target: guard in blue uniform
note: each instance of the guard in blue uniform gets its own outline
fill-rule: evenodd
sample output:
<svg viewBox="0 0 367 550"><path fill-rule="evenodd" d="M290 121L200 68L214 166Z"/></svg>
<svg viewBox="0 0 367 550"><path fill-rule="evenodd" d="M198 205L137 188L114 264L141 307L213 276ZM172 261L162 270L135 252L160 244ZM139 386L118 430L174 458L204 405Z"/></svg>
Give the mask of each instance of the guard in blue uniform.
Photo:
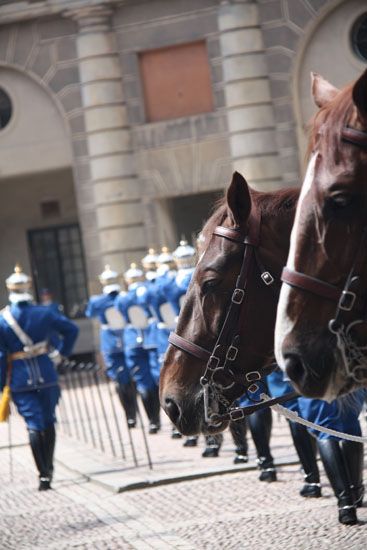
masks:
<svg viewBox="0 0 367 550"><path fill-rule="evenodd" d="M51 292L48 288L43 288L40 292L40 305L47 307L52 311L57 314L63 314L63 309L62 305L55 302L53 296ZM62 343L62 340L57 332L55 332L50 335L49 341L50 349L49 355L53 362L56 367L61 361L60 356L59 349Z"/></svg>
<svg viewBox="0 0 367 550"><path fill-rule="evenodd" d="M344 524L353 524L357 522L356 508L362 506L364 493L363 476L363 459L364 451L362 443L345 440L311 429L309 431L316 439L319 452L325 471L338 502L339 516L339 521ZM320 400L301 397L286 404L289 409L298 412L300 417L322 426L352 435L361 436L361 428L359 419L366 393L366 389L360 389L342 400L335 400L330 403ZM293 389L290 385L286 388L283 379L283 373L276 371L272 374L273 383L269 382L270 391L272 396L279 396ZM293 435L292 427L296 425L299 432L304 427L290 421L291 430ZM302 462L301 453L298 452L306 475L307 471ZM316 469L312 475L316 476ZM299 450L295 441L296 450ZM310 480L306 476L306 482Z"/></svg>
<svg viewBox="0 0 367 550"><path fill-rule="evenodd" d="M107 264L104 271L99 277L100 282L103 288L102 294L93 296L90 299L85 312L86 316L92 318L97 318L100 323L100 347L106 369L107 376L115 382L117 393L126 415L127 423L129 428L135 427L136 423L136 412L137 410L135 385L130 375L130 372L126 365L125 356L123 346L123 318L116 312L115 303L116 299L121 290L118 273L114 271Z"/></svg>
<svg viewBox="0 0 367 550"><path fill-rule="evenodd" d="M160 310L160 306L164 301L164 297L159 291L157 280L157 264L158 256L153 248L149 248L147 255L143 257L141 261L144 271L144 284L138 289L137 294L138 302L147 313L147 326L143 329L144 339L144 348L148 354L150 372L157 386L159 386L160 367L158 346L159 344L159 332L158 325L161 321Z"/></svg>
<svg viewBox="0 0 367 550"><path fill-rule="evenodd" d="M317 438L317 444L323 465L332 488L337 499L339 522L345 524L352 525L357 523L356 507L362 507L364 494L363 475L363 467L364 447L362 443L344 440L329 435L321 432L310 430ZM355 392L342 400L336 400L329 403L315 399L300 398L299 406L302 417L323 426L352 435L361 436L361 426L358 418L363 406L366 390L362 389Z"/></svg>
<svg viewBox="0 0 367 550"><path fill-rule="evenodd" d="M170 291L168 295L171 304L173 308L177 307L177 301L180 307L180 299L187 291L195 268L196 260L196 252L194 248L188 244L187 240L182 239L173 254L177 267L177 274L175 278L175 286L170 288Z"/></svg>
<svg viewBox="0 0 367 550"><path fill-rule="evenodd" d="M175 285L176 269L176 264L173 255L167 247L163 247L161 252L156 259L157 271L157 277L154 283L154 288L151 284L150 301L150 306L154 313L157 320L155 337L157 346L158 366L156 374L156 381L159 385L159 377L168 345L168 339L170 332L175 329L177 310L179 311L179 301L174 308L170 295L172 287Z"/></svg>
<svg viewBox="0 0 367 550"><path fill-rule="evenodd" d="M321 496L320 476L316 458L316 445L314 440L305 427L295 422L289 422L291 436L301 464L304 475L304 484L299 494L304 497L317 498ZM282 371L277 367L267 378L267 385L269 390L269 394L273 397L279 397L284 395L289 392L294 391L294 389L288 382L284 381ZM301 417L300 403L300 399L295 398L283 404L287 409L297 412Z"/></svg>
<svg viewBox="0 0 367 550"><path fill-rule="evenodd" d="M158 432L160 428L160 406L158 389L150 370L149 357L149 353L145 346L144 340L146 335L146 330L150 322L154 321L153 315L145 300L145 296L147 289L144 279L144 275L142 270L138 268L136 264L131 264L130 268L124 275L125 281L128 289L127 292L121 292L116 299L115 306L122 315L126 323L123 336L126 364L136 384L137 389L140 395L149 420L149 433L153 434Z"/></svg>
<svg viewBox="0 0 367 550"><path fill-rule="evenodd" d="M0 371L1 389L9 382L13 400L19 412L23 417L27 425L32 452L39 474L39 490L50 490L53 471L53 458L55 443L55 411L60 395L57 373L48 354L49 337L56 331L62 340L59 350L62 357L69 357L78 334L78 327L64 316L45 307L33 304L33 297L31 293L31 279L17 266L14 273L6 280L9 296L10 305L1 311L0 318Z"/></svg>

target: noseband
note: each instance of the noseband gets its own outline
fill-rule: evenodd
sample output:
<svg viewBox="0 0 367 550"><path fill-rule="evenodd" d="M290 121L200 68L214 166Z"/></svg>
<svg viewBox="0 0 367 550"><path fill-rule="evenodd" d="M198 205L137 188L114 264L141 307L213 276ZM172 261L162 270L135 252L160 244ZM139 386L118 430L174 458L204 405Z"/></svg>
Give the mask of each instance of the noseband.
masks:
<svg viewBox="0 0 367 550"><path fill-rule="evenodd" d="M294 288L303 290L330 301L336 302L336 310L334 318L329 321L328 328L336 337L338 347L341 353L348 377L352 378L359 384L367 378L366 347L358 346L353 340L351 331L359 324L367 322L365 318L355 320L348 324L344 317L355 308L358 300L357 292L361 277L356 274L361 272L366 261L367 225L363 230L357 251L343 289L319 279L285 267L282 272L281 280L285 283ZM367 151L367 133L348 127L344 127L341 135L342 141L361 148Z"/></svg>
<svg viewBox="0 0 367 550"><path fill-rule="evenodd" d="M255 265L265 286L271 286L274 282L273 276L264 268L259 257L258 252L260 237L261 213L253 206L249 217L246 236L239 228L216 227L212 234L240 244L244 247L242 263L226 314L225 319L212 352L174 333L169 334L169 342L175 347L201 360L206 362L206 369L200 381L203 388L205 421L209 424L217 425L226 420L237 421L254 412L291 399L298 395L296 392L291 392L281 397L261 402L245 407L231 407L229 401L223 396L223 391L230 389L235 383L235 376L232 369L238 356L240 340L240 331L245 319L249 279ZM239 382L244 385L244 390L253 393L257 391L258 386L255 382L260 382L275 369L275 365L270 365L259 370L245 373L244 379ZM212 410L210 402L214 396L225 408L226 412L221 414ZM229 378L229 383L225 385L217 380L218 376Z"/></svg>

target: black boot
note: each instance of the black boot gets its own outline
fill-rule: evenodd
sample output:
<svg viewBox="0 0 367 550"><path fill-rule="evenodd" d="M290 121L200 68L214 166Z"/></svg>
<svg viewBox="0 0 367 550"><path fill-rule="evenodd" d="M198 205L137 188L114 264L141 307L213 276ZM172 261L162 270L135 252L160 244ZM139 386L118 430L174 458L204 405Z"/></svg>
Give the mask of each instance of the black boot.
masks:
<svg viewBox="0 0 367 550"><path fill-rule="evenodd" d="M46 458L44 454L44 445L41 431L35 430L29 430L29 436L30 444L32 452L39 474L39 491L47 490L51 489L51 479L50 479L46 464Z"/></svg>
<svg viewBox="0 0 367 550"><path fill-rule="evenodd" d="M364 447L362 443L344 440L341 440L341 447L348 474L350 486L355 505L357 508L363 506L364 489L363 480L364 451Z"/></svg>
<svg viewBox="0 0 367 550"><path fill-rule="evenodd" d="M159 431L160 427L160 409L159 392L158 387L154 387L141 396L145 410L149 419L149 434L155 434Z"/></svg>
<svg viewBox="0 0 367 550"><path fill-rule="evenodd" d="M309 433L306 427L295 422L289 422L291 434L304 474L305 483L303 487L300 491L300 495L304 497L313 498L321 497L321 489L319 471L316 459L316 450L313 437Z"/></svg>
<svg viewBox="0 0 367 550"><path fill-rule="evenodd" d="M195 435L197 436L188 436L183 444L184 447L196 447L197 445L199 436Z"/></svg>
<svg viewBox="0 0 367 550"><path fill-rule="evenodd" d="M357 523L357 519L356 508L351 490L346 466L339 441L338 440L329 438L329 439L318 440L318 447L325 471L338 502L339 518L339 522L346 525L353 525Z"/></svg>
<svg viewBox="0 0 367 550"><path fill-rule="evenodd" d="M248 461L248 447L246 435L247 429L246 419L241 420L243 421L230 422L229 427L233 440L236 446L235 451L236 455L234 459L234 464L247 463Z"/></svg>
<svg viewBox="0 0 367 550"><path fill-rule="evenodd" d="M269 445L272 425L272 415L270 409L265 409L256 412L248 416L248 420L251 433L256 449L258 458L257 461L261 472L259 478L260 481L272 482L277 480L274 464Z"/></svg>
<svg viewBox="0 0 367 550"><path fill-rule="evenodd" d="M41 431L42 436L46 468L51 482L52 481L53 475L53 460L55 447L56 437L56 431L54 425L49 425L42 433Z"/></svg>
<svg viewBox="0 0 367 550"><path fill-rule="evenodd" d="M134 428L136 425L137 403L136 398L136 390L135 385L132 381L127 384L116 384L116 389L121 403L124 409L126 415L127 423L129 428Z"/></svg>
<svg viewBox="0 0 367 550"><path fill-rule="evenodd" d="M209 435L205 436L206 446L202 454L202 457L218 457L219 453L223 440L223 435L221 434L217 434L215 435Z"/></svg>
<svg viewBox="0 0 367 550"><path fill-rule="evenodd" d="M182 437L182 435L176 427L172 424L171 438L174 439L181 439Z"/></svg>

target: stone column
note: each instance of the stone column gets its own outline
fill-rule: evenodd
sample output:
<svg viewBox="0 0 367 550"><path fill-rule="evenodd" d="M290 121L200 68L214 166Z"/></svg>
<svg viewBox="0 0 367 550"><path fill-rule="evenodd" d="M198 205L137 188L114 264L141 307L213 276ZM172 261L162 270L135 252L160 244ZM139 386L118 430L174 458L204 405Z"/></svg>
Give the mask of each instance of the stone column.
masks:
<svg viewBox="0 0 367 550"><path fill-rule="evenodd" d="M141 188L137 178L130 129L127 119L123 88L121 67L115 44L115 37L110 21L112 10L107 6L92 6L69 11L65 14L77 21L79 31L77 39L77 46L82 94L82 104L85 123L88 154L84 161L89 168L91 186L93 190L91 197L96 217L98 242L95 243L99 250L99 270L107 263L120 272L126 269L131 261L141 258L145 251L145 235L141 201Z"/></svg>
<svg viewBox="0 0 367 550"><path fill-rule="evenodd" d="M262 35L259 24L258 5L252 0L238 0L234 2L223 0L219 7L218 16L224 85L231 155L233 159L233 169L240 171L252 186L264 191L282 186L281 169L276 138L275 123Z"/></svg>

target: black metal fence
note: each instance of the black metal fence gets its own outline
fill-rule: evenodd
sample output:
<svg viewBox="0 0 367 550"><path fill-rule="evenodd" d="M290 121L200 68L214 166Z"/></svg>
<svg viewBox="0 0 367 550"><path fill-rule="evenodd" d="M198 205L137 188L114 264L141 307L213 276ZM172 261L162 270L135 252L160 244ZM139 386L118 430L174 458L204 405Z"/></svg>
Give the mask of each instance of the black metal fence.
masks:
<svg viewBox="0 0 367 550"><path fill-rule="evenodd" d="M58 409L58 421L61 432L66 435L94 448L130 463L136 467L147 462L151 469L153 465L144 423L138 401L137 414L137 427L132 429L128 427L127 419L118 397L114 382L108 379L102 369L96 363L88 362L70 362L63 365L59 373L59 377L62 393Z"/></svg>

